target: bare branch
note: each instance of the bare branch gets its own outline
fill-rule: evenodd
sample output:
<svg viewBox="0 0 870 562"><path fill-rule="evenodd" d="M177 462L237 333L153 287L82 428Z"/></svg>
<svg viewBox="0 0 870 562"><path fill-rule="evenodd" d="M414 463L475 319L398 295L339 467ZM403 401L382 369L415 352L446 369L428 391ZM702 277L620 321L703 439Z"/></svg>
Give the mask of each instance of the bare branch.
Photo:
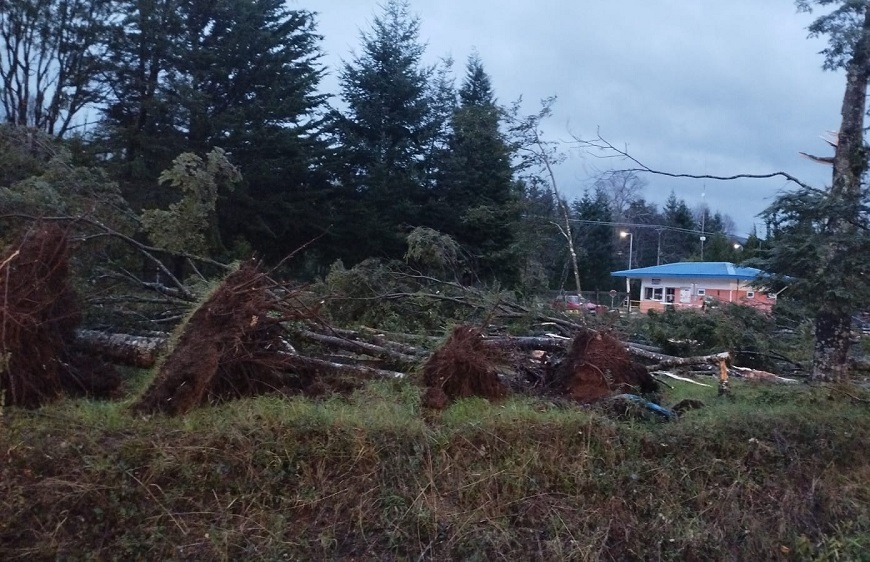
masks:
<svg viewBox="0 0 870 562"><path fill-rule="evenodd" d="M805 183L794 176L783 171L779 171L766 174L735 174L727 176L723 176L708 174L697 174L675 173L654 169L646 165L631 155L626 148L622 149L616 147L598 134L596 139L586 140L574 136L575 141L581 148L591 151L597 150L605 153L601 155L591 153L599 158L613 158L624 159L634 163L637 167L618 170L622 172L642 172L674 178L703 179L726 181L741 179L765 179L781 177L805 189L818 192L822 191Z"/></svg>

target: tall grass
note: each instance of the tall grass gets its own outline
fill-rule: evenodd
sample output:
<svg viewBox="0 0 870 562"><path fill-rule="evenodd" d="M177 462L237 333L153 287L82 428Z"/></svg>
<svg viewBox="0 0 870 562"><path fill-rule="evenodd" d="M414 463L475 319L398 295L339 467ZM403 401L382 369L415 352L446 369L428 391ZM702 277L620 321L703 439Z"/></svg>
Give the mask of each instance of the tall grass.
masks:
<svg viewBox="0 0 870 562"><path fill-rule="evenodd" d="M349 398L335 397L320 401L264 397L201 409L184 418L132 418L122 404L69 401L35 412L7 409L0 442L0 559L81 559L268 560L287 559L406 560L699 560L862 559L870 545L870 417L865 404L828 389L734 386L735 400L717 398L715 389L679 384L664 397L667 404L689 396L708 404L671 424L612 419L599 410L515 397L494 405L476 398L459 401L438 415L421 410L418 387L402 382L371 383Z"/></svg>

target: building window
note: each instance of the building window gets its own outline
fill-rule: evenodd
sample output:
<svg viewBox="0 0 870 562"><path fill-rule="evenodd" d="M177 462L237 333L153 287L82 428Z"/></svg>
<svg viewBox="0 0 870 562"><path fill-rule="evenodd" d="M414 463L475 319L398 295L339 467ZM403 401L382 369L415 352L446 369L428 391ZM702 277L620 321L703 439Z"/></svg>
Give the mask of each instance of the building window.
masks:
<svg viewBox="0 0 870 562"><path fill-rule="evenodd" d="M697 295L700 296L705 296L706 292L704 288L698 288L697 291Z"/></svg>
<svg viewBox="0 0 870 562"><path fill-rule="evenodd" d="M747 299L754 299L754 291L747 291L746 296Z"/></svg>
<svg viewBox="0 0 870 562"><path fill-rule="evenodd" d="M644 293L644 300L650 300L661 301L663 297L662 288L658 288L646 287Z"/></svg>

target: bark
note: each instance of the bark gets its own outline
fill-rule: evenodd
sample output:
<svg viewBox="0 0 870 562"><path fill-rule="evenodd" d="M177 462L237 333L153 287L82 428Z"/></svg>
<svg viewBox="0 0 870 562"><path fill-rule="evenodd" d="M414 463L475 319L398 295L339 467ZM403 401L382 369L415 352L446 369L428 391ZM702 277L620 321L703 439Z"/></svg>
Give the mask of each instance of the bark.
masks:
<svg viewBox="0 0 870 562"><path fill-rule="evenodd" d="M846 68L847 82L842 105L842 118L834 160L831 194L853 204L857 214L862 180L867 167L867 156L864 144L864 120L868 80L870 80L870 7L865 7L863 24L851 58ZM822 310L816 315L812 379L818 381L845 381L848 371L848 353L851 342L849 335L852 307L848 302L823 302ZM855 236L855 227L850 216L831 217L827 229L834 239L845 240ZM824 263L820 267L842 260L849 250L840 243L832 242L826 250Z"/></svg>
<svg viewBox="0 0 870 562"><path fill-rule="evenodd" d="M811 380L818 381L845 381L848 374L848 354L851 343L851 315L838 312L821 311L817 314L815 322L813 368Z"/></svg>
<svg viewBox="0 0 870 562"><path fill-rule="evenodd" d="M769 372L756 370L748 368L732 367L740 376L749 380L767 382L778 384L797 384L799 380L782 377Z"/></svg>
<svg viewBox="0 0 870 562"><path fill-rule="evenodd" d="M538 350L556 352L566 352L571 340L561 340L556 338L546 337L487 337L482 340L485 345L505 349L534 350Z"/></svg>
<svg viewBox="0 0 870 562"><path fill-rule="evenodd" d="M320 334L307 330L300 330L293 332L296 336L308 341L365 355L373 356L383 360L388 366L403 369L411 367L417 364L421 358L389 350L385 347L335 336L331 336Z"/></svg>
<svg viewBox="0 0 870 562"><path fill-rule="evenodd" d="M98 355L112 362L137 367L146 368L154 365L158 356L164 350L167 337L154 337L136 336L127 334L109 333L91 330L77 330L76 335L76 345L81 349L89 354Z"/></svg>
<svg viewBox="0 0 870 562"><path fill-rule="evenodd" d="M373 378L401 378L405 377L405 373L380 369L359 365L351 365L318 359L301 355L288 353L286 355L291 365L317 369L321 371L343 374L347 374L360 375Z"/></svg>
<svg viewBox="0 0 870 562"><path fill-rule="evenodd" d="M730 361L730 353L726 352L702 356L684 357L677 357L653 352L628 345L627 348L630 354L638 357L657 362L656 364L648 367L650 371L663 369L668 367L700 365L705 364L718 364L721 360Z"/></svg>
<svg viewBox="0 0 870 562"><path fill-rule="evenodd" d="M373 333L365 333L353 330L343 329L331 327L327 327L326 330L341 337L356 340L362 340L367 342L384 348L388 350L410 356L422 357L428 355L428 351L414 346L389 340L383 334Z"/></svg>

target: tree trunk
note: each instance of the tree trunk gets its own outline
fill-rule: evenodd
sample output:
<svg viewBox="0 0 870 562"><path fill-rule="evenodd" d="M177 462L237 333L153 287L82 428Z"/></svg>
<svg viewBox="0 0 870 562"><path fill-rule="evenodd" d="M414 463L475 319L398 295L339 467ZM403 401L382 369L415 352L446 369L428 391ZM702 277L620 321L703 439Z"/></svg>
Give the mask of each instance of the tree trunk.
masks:
<svg viewBox="0 0 870 562"><path fill-rule="evenodd" d="M834 159L831 195L853 205L856 215L860 209L861 183L867 168L867 155L864 146L864 119L868 81L870 77L870 14L870 8L865 7L863 26L847 68L847 83L842 106L842 120ZM823 381L844 381L848 373L848 354L850 343L851 312L854 306L847 298L827 300L816 317L812 380ZM831 217L826 229L833 239L824 253L826 259L818 266L827 268L830 264L841 263L848 251L839 240L847 240L857 235L852 216Z"/></svg>
<svg viewBox="0 0 870 562"><path fill-rule="evenodd" d="M851 342L851 316L840 312L819 312L816 317L815 323L813 368L811 379L817 381L845 381L848 374L848 353Z"/></svg>

